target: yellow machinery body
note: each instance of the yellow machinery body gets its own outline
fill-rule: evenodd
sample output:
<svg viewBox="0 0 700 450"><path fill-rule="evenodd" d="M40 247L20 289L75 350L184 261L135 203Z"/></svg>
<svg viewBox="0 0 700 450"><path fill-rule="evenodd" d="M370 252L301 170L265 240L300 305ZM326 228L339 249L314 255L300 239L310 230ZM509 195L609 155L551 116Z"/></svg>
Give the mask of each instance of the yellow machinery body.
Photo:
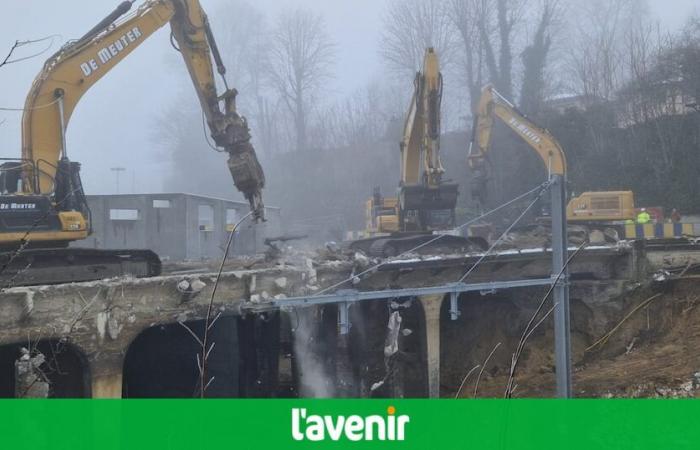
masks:
<svg viewBox="0 0 700 450"><path fill-rule="evenodd" d="M65 270L66 278L52 277L49 282L72 281L119 275L122 263L147 263L141 274L148 276L160 272L160 260L151 250L91 250L67 248L70 242L87 238L91 230L90 212L79 175L80 163L69 161L66 134L69 121L80 99L96 83L163 26L170 24L172 42L180 54L187 69L214 142L228 155L228 167L235 185L249 201L255 219L264 219L262 196L264 175L256 157L246 119L236 112L236 91L226 84L225 69L210 27L208 19L198 0L146 0L132 11L132 1L125 1L83 36L64 45L46 61L34 80L26 99L22 121L22 145L21 158L3 158L0 171L0 264L4 266L0 278L9 277L15 281L14 268L24 273L29 265L45 274L56 268L72 265L75 270ZM214 62L225 87L222 92L217 89ZM27 279L27 283L42 283L40 278ZM100 143L91 143L93 149L100 150ZM116 271L102 271L111 264ZM86 267L80 274L76 266Z"/></svg>
<svg viewBox="0 0 700 450"><path fill-rule="evenodd" d="M588 222L621 221L635 220L636 214L634 199L634 195L632 191L601 191L599 192L585 192L569 201L567 208L567 220L570 222Z"/></svg>
<svg viewBox="0 0 700 450"><path fill-rule="evenodd" d="M400 179L397 197L383 198L378 191L366 203L366 234L405 232L427 232L448 230L454 227L454 211L457 201L458 185L443 181L444 170L440 156L440 143L442 80L438 56L433 48L426 48L422 70L416 73L414 84L414 90L405 119L402 138L400 142Z"/></svg>
<svg viewBox="0 0 700 450"><path fill-rule="evenodd" d="M366 233L370 236L385 233L392 233L400 231L399 223L398 204L398 198L394 197L390 198L380 198L378 199L372 198L366 201Z"/></svg>
<svg viewBox="0 0 700 450"><path fill-rule="evenodd" d="M391 256L418 248L424 251L459 252L486 248L486 243L481 239L473 239L455 235L444 236L439 240L440 248L430 245L434 240L434 231L443 234L454 233L458 185L443 180L444 170L440 156L440 144L442 81L438 57L433 48L428 48L425 52L422 71L416 72L413 95L405 118L402 138L400 142L400 178L397 196L384 198L376 187L373 197L365 202L366 225L363 239L353 241L350 247L375 256Z"/></svg>

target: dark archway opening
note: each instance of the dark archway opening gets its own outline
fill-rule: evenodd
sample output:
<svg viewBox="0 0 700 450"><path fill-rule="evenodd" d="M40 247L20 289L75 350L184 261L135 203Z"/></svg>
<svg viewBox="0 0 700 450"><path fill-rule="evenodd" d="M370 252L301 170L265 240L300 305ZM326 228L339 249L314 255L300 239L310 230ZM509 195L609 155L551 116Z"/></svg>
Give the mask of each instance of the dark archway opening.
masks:
<svg viewBox="0 0 700 450"><path fill-rule="evenodd" d="M22 356L21 348L28 348L32 357L41 353L46 361L38 367L40 372L37 383L44 381L48 382L48 397L55 398L82 398L91 396L89 365L83 353L73 345L55 340L42 340L33 344L22 343L0 346L0 398L24 397L29 390L30 386L17 386L16 371L16 361Z"/></svg>
<svg viewBox="0 0 700 450"><path fill-rule="evenodd" d="M201 350L200 345L183 325L177 323L152 327L143 331L130 345L125 358L124 367L122 397L127 398L188 398L200 396L200 380L197 357ZM220 317L210 330L208 340L215 345L208 358L207 369L208 378L214 377L205 392L207 397L238 397L238 350L237 319L233 317ZM204 321L198 320L184 323L192 332L199 336L203 335Z"/></svg>
<svg viewBox="0 0 700 450"><path fill-rule="evenodd" d="M206 397L274 397L278 395L280 344L280 326L279 313L268 313L243 317L220 317L209 331L208 342L215 344L209 355L207 366L207 380L214 378L204 392ZM192 335L203 336L204 320L184 323L193 333L180 324L170 324L149 328L136 337L129 347L125 358L122 394L123 398L190 398L200 396L200 374L196 357L201 353L201 346Z"/></svg>

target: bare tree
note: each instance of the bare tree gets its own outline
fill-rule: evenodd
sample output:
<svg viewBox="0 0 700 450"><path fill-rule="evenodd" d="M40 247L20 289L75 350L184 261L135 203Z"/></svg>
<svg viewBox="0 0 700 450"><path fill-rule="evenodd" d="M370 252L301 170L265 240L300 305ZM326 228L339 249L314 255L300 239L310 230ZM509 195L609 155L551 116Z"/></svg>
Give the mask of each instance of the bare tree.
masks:
<svg viewBox="0 0 700 450"><path fill-rule="evenodd" d="M15 41L15 42L5 57L0 63L0 67L2 67L13 62L11 58L16 49L19 47L20 43L19 41Z"/></svg>
<svg viewBox="0 0 700 450"><path fill-rule="evenodd" d="M512 47L515 28L522 19L525 2L521 0L481 0L479 20L477 22L481 39L483 43L485 60L491 80L499 91L508 98L513 98L513 56ZM495 10L495 19L493 18ZM498 43L497 47L494 42Z"/></svg>
<svg viewBox="0 0 700 450"><path fill-rule="evenodd" d="M383 32L381 40L381 54L388 64L389 68L399 73L412 75L421 67L426 47L433 47L439 56L443 67L447 66L451 63L455 46L455 39L452 29L448 11L448 2L444 0L392 0L389 4L383 19Z"/></svg>
<svg viewBox="0 0 700 450"><path fill-rule="evenodd" d="M404 105L397 106L391 97L393 95L389 87L378 82L372 82L365 87L356 91L345 99L340 100L319 112L312 130L312 138L321 145L335 149L344 149L351 148L353 152L363 152L366 147L371 155L375 143L388 137L388 131L393 119L401 115ZM390 136L390 141L394 143L399 141L399 132L394 136Z"/></svg>
<svg viewBox="0 0 700 450"><path fill-rule="evenodd" d="M213 17L213 25L223 38L219 43L228 71L228 75L241 94L238 99L239 110L246 112L250 120L257 148L261 149L263 154L269 154L278 146L277 131L275 116L278 111L272 98L267 94L265 72L271 37L264 15L258 10L247 2L242 0L234 0L221 6ZM236 26L230 27L231 18L235 18Z"/></svg>
<svg viewBox="0 0 700 450"><path fill-rule="evenodd" d="M586 2L576 2L572 14L572 30L576 31L572 37L573 47L570 54L574 71L573 77L574 91L586 96L610 99L628 76L623 38L629 30L645 18L647 11L647 0L591 0Z"/></svg>
<svg viewBox="0 0 700 450"><path fill-rule="evenodd" d="M523 63L523 77L519 102L522 110L529 115L538 111L545 96L545 69L547 65L547 60L552 43L550 29L558 9L558 2L554 0L544 0L536 30L531 42L523 51L521 55Z"/></svg>
<svg viewBox="0 0 700 450"><path fill-rule="evenodd" d="M57 34L34 40L28 40L22 41L16 40L4 58L0 62L0 68L7 65L27 60L39 56L47 51L52 47L54 40L58 38ZM42 42L49 42L42 50L25 56L14 57L14 54L22 47Z"/></svg>
<svg viewBox="0 0 700 450"><path fill-rule="evenodd" d="M272 84L279 94L284 104L293 118L297 152L308 150L307 134L310 111L323 85L331 76L331 68L334 60L335 46L327 33L323 17L305 9L297 9L281 14L272 35L269 62L269 76Z"/></svg>
<svg viewBox="0 0 700 450"><path fill-rule="evenodd" d="M475 111L481 88L486 81L491 82L506 97L513 99L514 77L514 56L520 52L516 50L525 40L523 34L518 31L524 28L519 26L525 19L525 0L450 0L449 16L460 38L460 52L471 99L471 111ZM545 28L550 24L546 22Z"/></svg>
<svg viewBox="0 0 700 450"><path fill-rule="evenodd" d="M483 17L482 0L450 0L449 15L460 37L461 49L460 53L464 61L463 65L470 98L470 108L472 115L476 110L481 88L484 83L484 67L483 60L484 48L481 36L479 22Z"/></svg>

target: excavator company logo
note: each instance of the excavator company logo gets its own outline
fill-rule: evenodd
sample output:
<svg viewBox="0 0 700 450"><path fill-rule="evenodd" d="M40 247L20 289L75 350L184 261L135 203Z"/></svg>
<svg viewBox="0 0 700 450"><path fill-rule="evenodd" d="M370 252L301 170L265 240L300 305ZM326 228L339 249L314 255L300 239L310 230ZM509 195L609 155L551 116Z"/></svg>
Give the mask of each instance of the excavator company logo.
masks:
<svg viewBox="0 0 700 450"><path fill-rule="evenodd" d="M388 406L386 416L372 415L364 417L357 415L339 416L307 414L307 408L293 408L291 420L292 436L295 441L323 441L327 439L338 442L343 436L350 441L404 441L406 425L410 422L410 417L406 415L396 415L396 407Z"/></svg>
<svg viewBox="0 0 700 450"><path fill-rule="evenodd" d="M514 118L510 118L509 122L511 126L512 126L516 129L526 137L538 145L541 141L541 138L534 132L531 129Z"/></svg>
<svg viewBox="0 0 700 450"><path fill-rule="evenodd" d="M32 203L0 203L0 210L31 210L36 209L36 204Z"/></svg>
<svg viewBox="0 0 700 450"><path fill-rule="evenodd" d="M142 37L142 33L138 27L134 27L121 36L115 41L107 46L99 50L97 54L97 59L91 59L86 62L80 64L80 68L85 76L89 76L99 69L100 65L104 65L113 58L123 51L130 45Z"/></svg>

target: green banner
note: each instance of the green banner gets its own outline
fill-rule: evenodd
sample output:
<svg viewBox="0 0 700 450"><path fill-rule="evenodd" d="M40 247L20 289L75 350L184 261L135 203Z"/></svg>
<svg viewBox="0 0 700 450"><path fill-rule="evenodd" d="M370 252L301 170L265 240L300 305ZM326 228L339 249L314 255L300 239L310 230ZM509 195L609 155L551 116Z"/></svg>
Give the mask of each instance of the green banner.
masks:
<svg viewBox="0 0 700 450"><path fill-rule="evenodd" d="M2 449L101 449L296 449L353 449L376 448L419 449L626 449L694 449L700 447L700 401L693 400L332 400L6 400L0 401Z"/></svg>

